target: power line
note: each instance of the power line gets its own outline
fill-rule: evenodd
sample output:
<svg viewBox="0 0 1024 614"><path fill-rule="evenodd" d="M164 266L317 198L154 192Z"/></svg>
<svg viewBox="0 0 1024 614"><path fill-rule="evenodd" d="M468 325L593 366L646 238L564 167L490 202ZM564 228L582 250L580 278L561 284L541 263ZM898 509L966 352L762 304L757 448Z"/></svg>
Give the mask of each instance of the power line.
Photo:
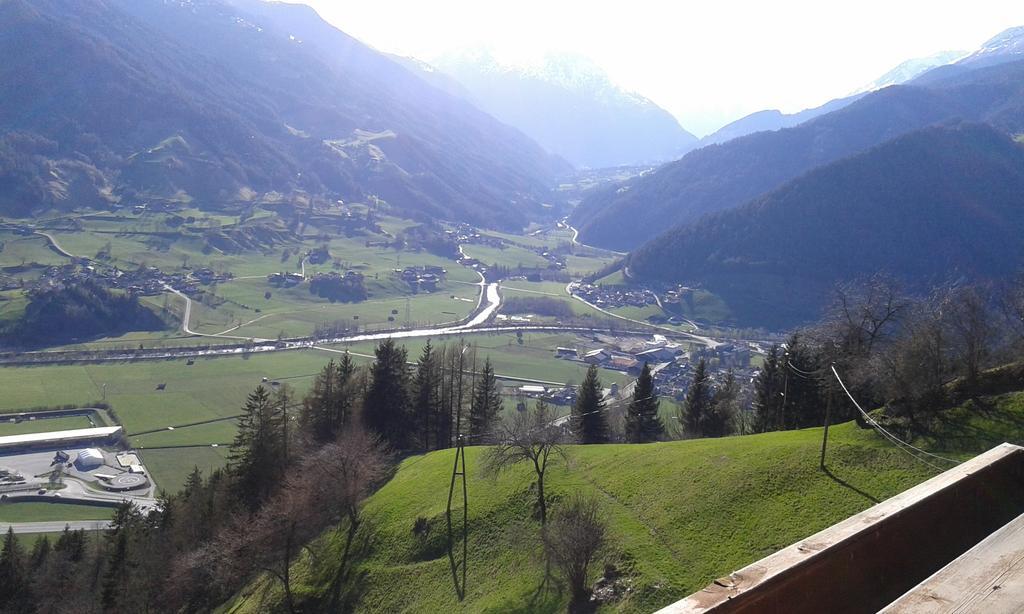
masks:
<svg viewBox="0 0 1024 614"><path fill-rule="evenodd" d="M864 410L852 395L842 380L834 366L831 369L836 379L846 394L853 404L870 426L874 428L887 439L892 443L918 460L925 463L939 471L943 471L942 468L926 460L915 455L911 450L915 451L933 458L956 465L961 462L926 451L900 439L888 431Z"/></svg>
<svg viewBox="0 0 1024 614"><path fill-rule="evenodd" d="M819 375L827 370L827 368L823 368L816 371L806 371L799 368L794 365L791 361L787 359L787 365L799 374L807 376L814 376Z"/></svg>
<svg viewBox="0 0 1024 614"><path fill-rule="evenodd" d="M816 376L808 372L803 371L796 367L789 361L787 359L786 365L793 371L793 375L805 380L813 380Z"/></svg>

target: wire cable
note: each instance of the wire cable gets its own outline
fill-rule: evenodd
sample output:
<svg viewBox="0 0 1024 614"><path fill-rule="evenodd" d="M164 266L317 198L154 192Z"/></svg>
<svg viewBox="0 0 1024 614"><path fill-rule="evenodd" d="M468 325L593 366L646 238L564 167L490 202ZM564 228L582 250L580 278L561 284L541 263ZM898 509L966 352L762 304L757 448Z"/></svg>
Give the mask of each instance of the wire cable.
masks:
<svg viewBox="0 0 1024 614"><path fill-rule="evenodd" d="M852 395L842 380L834 366L830 366L832 371L843 390L856 408L868 423L870 425L877 430L887 439L899 447L913 456L912 450L930 457L956 465L960 464L960 461L952 459L926 451L900 439L888 431L864 410ZM925 460L914 456L919 460L941 471L941 468Z"/></svg>

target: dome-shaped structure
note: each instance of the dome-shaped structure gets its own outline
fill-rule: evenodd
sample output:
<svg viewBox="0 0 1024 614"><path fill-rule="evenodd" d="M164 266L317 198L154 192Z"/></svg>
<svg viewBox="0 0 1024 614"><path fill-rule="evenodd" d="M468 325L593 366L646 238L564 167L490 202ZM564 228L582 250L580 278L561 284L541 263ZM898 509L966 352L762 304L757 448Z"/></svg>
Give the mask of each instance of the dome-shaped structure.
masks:
<svg viewBox="0 0 1024 614"><path fill-rule="evenodd" d="M105 459L101 451L95 448L90 448L79 451L74 463L76 468L81 471L88 471L104 465Z"/></svg>

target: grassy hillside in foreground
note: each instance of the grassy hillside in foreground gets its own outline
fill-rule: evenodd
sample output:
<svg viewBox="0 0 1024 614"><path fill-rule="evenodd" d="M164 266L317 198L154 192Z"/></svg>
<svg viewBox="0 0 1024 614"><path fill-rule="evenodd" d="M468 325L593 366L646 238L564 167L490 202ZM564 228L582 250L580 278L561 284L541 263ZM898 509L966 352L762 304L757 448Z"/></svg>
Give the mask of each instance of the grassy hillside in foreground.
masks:
<svg viewBox="0 0 1024 614"><path fill-rule="evenodd" d="M750 436L638 445L571 446L569 464L560 463L550 472L548 487L553 509L570 492L580 490L597 495L610 526L610 548L592 569L595 581L608 561L627 574L632 591L601 611L649 612L686 595L710 581L898 493L938 473L869 432L848 423L831 429L827 474L818 470L821 428ZM442 451L404 460L393 479L370 498L366 507L368 552L360 564L358 610L370 612L466 612L564 611L568 596L555 584L540 592L544 568L539 555L539 523L531 518L533 474L524 466L493 481L481 474L482 447L467 449L469 479L470 557L466 601L456 600L445 545L445 510L454 452ZM935 449L963 459L1002 441L1021 442L1024 392L984 399L983 412L969 419L961 417L967 405L949 412L955 422L972 432L966 439L943 437ZM343 533L330 534L314 549L319 563L311 567L308 557L295 565L301 596L318 600L327 592L344 542ZM227 612L264 612L279 600L279 589L270 583L248 589ZM429 531L422 538L412 533L417 517L428 519Z"/></svg>

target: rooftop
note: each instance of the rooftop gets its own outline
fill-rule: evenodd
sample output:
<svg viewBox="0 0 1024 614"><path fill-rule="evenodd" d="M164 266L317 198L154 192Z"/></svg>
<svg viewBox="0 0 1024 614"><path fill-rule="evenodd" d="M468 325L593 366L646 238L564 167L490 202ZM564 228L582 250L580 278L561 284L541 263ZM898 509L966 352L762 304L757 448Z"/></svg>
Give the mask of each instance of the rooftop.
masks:
<svg viewBox="0 0 1024 614"><path fill-rule="evenodd" d="M42 443L49 443L103 438L113 435L121 430L122 426L114 426L110 427L104 427L33 433L0 437L0 448L23 445Z"/></svg>

